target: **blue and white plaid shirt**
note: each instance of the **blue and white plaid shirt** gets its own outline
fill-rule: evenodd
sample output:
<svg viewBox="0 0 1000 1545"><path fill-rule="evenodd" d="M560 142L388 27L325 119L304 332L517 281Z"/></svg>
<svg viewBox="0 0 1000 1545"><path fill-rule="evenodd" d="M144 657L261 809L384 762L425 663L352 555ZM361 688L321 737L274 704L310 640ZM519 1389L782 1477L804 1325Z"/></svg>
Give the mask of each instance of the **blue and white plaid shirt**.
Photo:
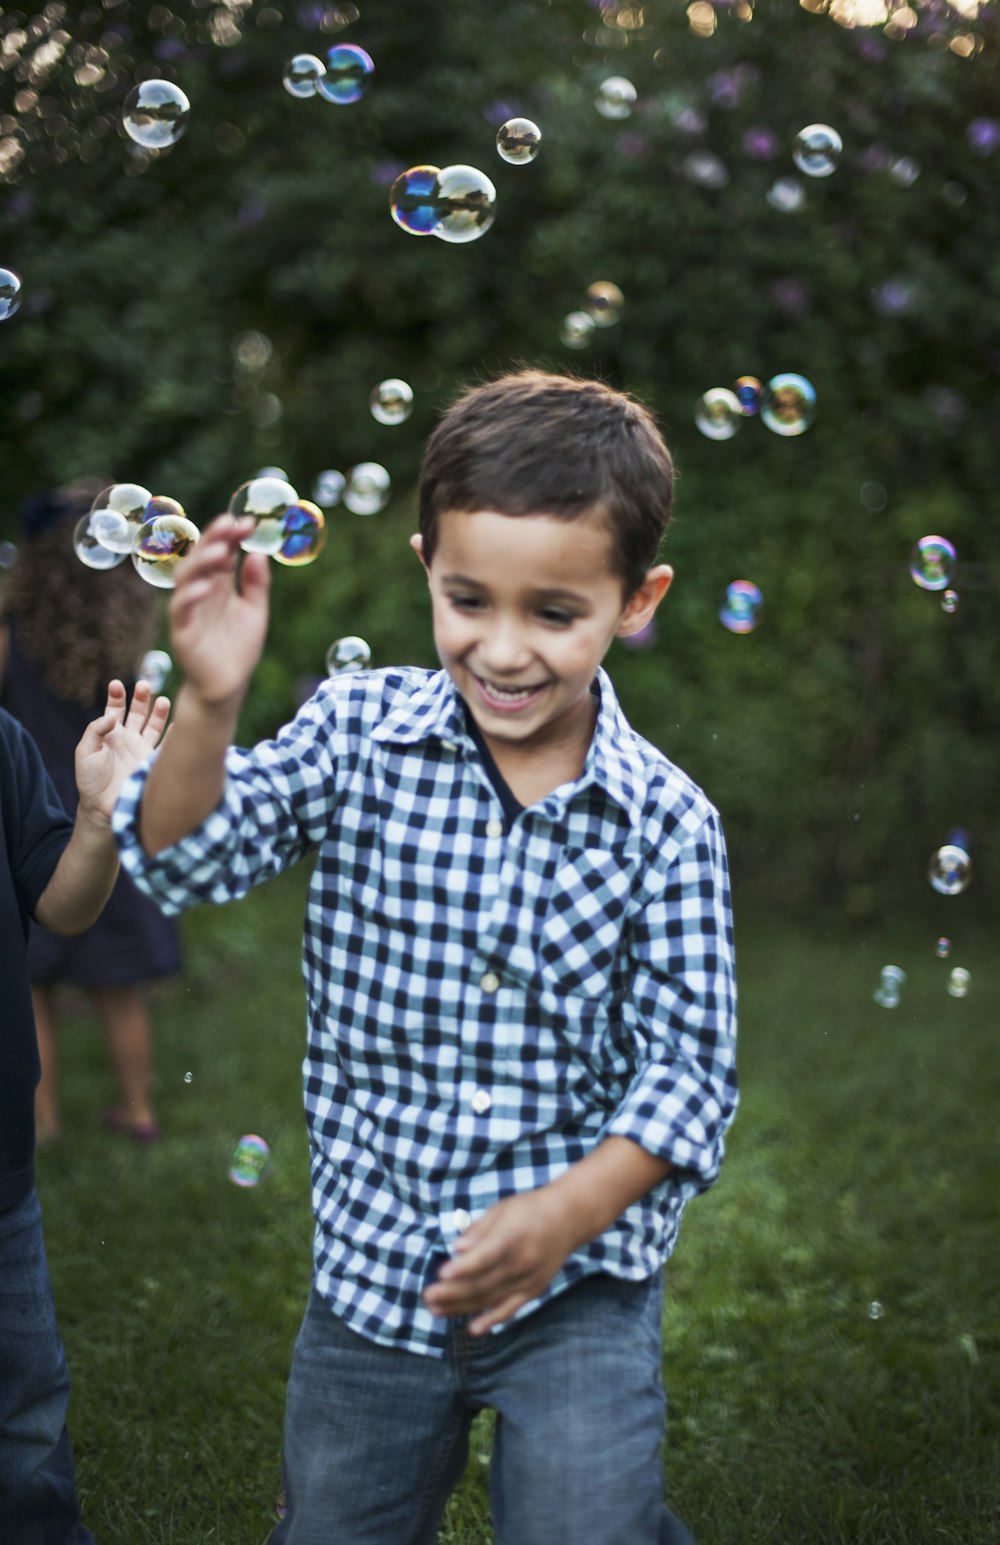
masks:
<svg viewBox="0 0 1000 1545"><path fill-rule="evenodd" d="M715 1181L736 1102L733 951L726 857L717 813L696 785L628 726L602 669L597 726L582 774L522 812L505 835L501 803L468 732L461 699L446 672L395 669L328 679L273 741L229 753L224 799L198 830L152 859L140 849L136 823L148 764L127 782L113 819L124 866L165 911L234 899L315 849L303 944L309 1039L302 1072L311 1151L316 1287L346 1324L370 1340L442 1356L447 1323L424 1307L421 1293L470 1221L509 1194L545 1186L611 1134L626 1137L671 1163L674 1172L565 1263L544 1294L517 1317L591 1272L638 1280L656 1272L673 1248L685 1201Z"/></svg>

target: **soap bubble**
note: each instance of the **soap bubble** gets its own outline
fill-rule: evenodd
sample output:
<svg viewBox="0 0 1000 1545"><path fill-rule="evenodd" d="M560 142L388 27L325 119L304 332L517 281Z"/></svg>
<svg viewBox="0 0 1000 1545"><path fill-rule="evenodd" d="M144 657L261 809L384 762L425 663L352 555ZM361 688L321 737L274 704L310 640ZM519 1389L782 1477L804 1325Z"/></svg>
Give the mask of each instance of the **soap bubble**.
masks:
<svg viewBox="0 0 1000 1545"><path fill-rule="evenodd" d="M900 1000L901 988L906 979L906 973L900 968L892 964L882 967L880 985L873 995L875 1002L884 1007L894 1008L898 1006Z"/></svg>
<svg viewBox="0 0 1000 1545"><path fill-rule="evenodd" d="M594 281L586 289L582 308L598 327L607 327L615 324L619 321L624 305L624 296L620 288L612 281Z"/></svg>
<svg viewBox="0 0 1000 1545"><path fill-rule="evenodd" d="M504 161L514 165L528 164L536 158L541 142L541 132L535 123L528 119L520 117L515 117L506 121L497 132L496 141L498 153Z"/></svg>
<svg viewBox="0 0 1000 1545"><path fill-rule="evenodd" d="M410 234L421 236L434 234L439 214L439 180L442 169L431 165L417 165L400 174L391 185L389 199L393 221Z"/></svg>
<svg viewBox="0 0 1000 1545"><path fill-rule="evenodd" d="M888 501L888 492L883 484L873 481L864 481L859 490L859 501L866 510L872 513L878 513L886 508Z"/></svg>
<svg viewBox="0 0 1000 1545"><path fill-rule="evenodd" d="M938 958L947 958L951 951L952 943L949 938L942 936L936 941L935 948L935 952Z"/></svg>
<svg viewBox="0 0 1000 1545"><path fill-rule="evenodd" d="M948 993L955 998L963 998L967 995L971 981L971 975L969 971L960 967L954 967L951 972L947 986Z"/></svg>
<svg viewBox="0 0 1000 1545"><path fill-rule="evenodd" d="M934 890L941 894L950 896L958 894L965 890L970 882L972 875L971 859L965 849L953 844L945 844L932 855L927 875Z"/></svg>
<svg viewBox="0 0 1000 1545"><path fill-rule="evenodd" d="M75 554L84 565L95 570L105 570L117 566L128 555L124 552L115 553L100 543L91 528L91 515L88 513L79 520L75 526L72 541Z"/></svg>
<svg viewBox="0 0 1000 1545"><path fill-rule="evenodd" d="M326 67L322 60L316 56L308 53L294 55L287 65L283 77L283 84L287 92L297 98L304 99L316 95L319 84L326 75Z"/></svg>
<svg viewBox="0 0 1000 1545"><path fill-rule="evenodd" d="M606 78L600 85L595 100L595 105L599 114L608 120L622 120L628 118L637 99L636 87L627 78L616 76Z"/></svg>
<svg viewBox="0 0 1000 1545"><path fill-rule="evenodd" d="M941 609L948 614L953 614L957 611L960 600L959 593L952 589L948 589L943 592L941 600Z"/></svg>
<svg viewBox="0 0 1000 1545"><path fill-rule="evenodd" d="M158 151L175 144L186 130L190 104L184 92L172 82L161 80L151 80L140 83L129 94L125 101L123 113L123 127L132 140L146 151Z"/></svg>
<svg viewBox="0 0 1000 1545"><path fill-rule="evenodd" d="M795 178L784 177L776 180L771 186L766 195L767 203L778 212L787 213L795 212L802 208L806 200L805 190Z"/></svg>
<svg viewBox="0 0 1000 1545"><path fill-rule="evenodd" d="M943 590L948 586L956 559L956 549L948 539L935 535L922 537L914 546L910 555L910 574L916 584L925 590Z"/></svg>
<svg viewBox="0 0 1000 1545"><path fill-rule="evenodd" d="M289 480L287 472L283 468L276 466L266 466L257 470L253 477L258 478L262 478L273 477L288 482Z"/></svg>
<svg viewBox="0 0 1000 1545"><path fill-rule="evenodd" d="M232 1151L229 1168L229 1178L236 1185L242 1188L250 1188L256 1186L268 1171L270 1160L270 1147L263 1138L255 1134L247 1134L240 1138Z"/></svg>
<svg viewBox="0 0 1000 1545"><path fill-rule="evenodd" d="M432 233L448 243L464 243L479 239L494 222L496 193L495 187L485 174L470 166L461 164L443 168L437 180L437 220Z"/></svg>
<svg viewBox="0 0 1000 1545"><path fill-rule="evenodd" d="M374 72L374 63L364 48L351 44L335 44L328 49L326 59L326 75L316 83L319 94L327 100L340 105L348 105L359 101L368 91Z"/></svg>
<svg viewBox="0 0 1000 1545"><path fill-rule="evenodd" d="M21 297L21 280L13 271L6 268L0 268L0 321L7 319L15 314L19 308Z"/></svg>
<svg viewBox="0 0 1000 1545"><path fill-rule="evenodd" d="M754 416L759 412L764 389L760 379L750 375L746 375L738 378L734 384L734 393L744 416Z"/></svg>
<svg viewBox="0 0 1000 1545"><path fill-rule="evenodd" d="M805 432L811 425L815 416L816 394L814 387L805 377L792 373L784 373L772 377L767 384L761 406L761 421L773 432L784 437L796 436Z"/></svg>
<svg viewBox="0 0 1000 1545"><path fill-rule="evenodd" d="M371 649L365 640L356 636L348 636L337 640L328 649L325 659L325 667L328 676L353 673L367 668L371 659Z"/></svg>
<svg viewBox="0 0 1000 1545"><path fill-rule="evenodd" d="M190 1084L193 1079L193 1075L191 1071L187 1071L184 1075L184 1080L186 1084Z"/></svg>
<svg viewBox="0 0 1000 1545"><path fill-rule="evenodd" d="M302 567L317 559L325 546L327 535L325 520L322 510L315 504L305 499L300 499L288 507L282 523L282 541L280 546L272 555L277 562L286 566Z"/></svg>
<svg viewBox="0 0 1000 1545"><path fill-rule="evenodd" d="M340 501L347 481L341 472L333 469L326 469L318 474L312 493L312 498L314 502L324 508L330 508L334 506Z"/></svg>
<svg viewBox="0 0 1000 1545"><path fill-rule="evenodd" d="M411 414L413 403L413 390L403 379L389 378L379 383L371 392L369 402L371 414L380 423L386 425L397 425L403 423Z"/></svg>
<svg viewBox="0 0 1000 1545"><path fill-rule="evenodd" d="M138 678L146 681L155 695L160 692L173 666L171 656L163 649L151 649L144 655L139 665Z"/></svg>
<svg viewBox="0 0 1000 1545"><path fill-rule="evenodd" d="M353 513L368 516L379 512L384 508L390 498L391 480L388 472L382 465L372 462L362 462L350 469L343 495L343 502Z"/></svg>
<svg viewBox="0 0 1000 1545"><path fill-rule="evenodd" d="M878 1301L873 1301L869 1304L868 1311L868 1315L870 1319L877 1320L883 1317L884 1312L882 1304Z"/></svg>
<svg viewBox="0 0 1000 1545"><path fill-rule="evenodd" d="M16 544L6 539L0 541L0 570L8 570L12 568L17 560L17 549Z"/></svg>
<svg viewBox="0 0 1000 1545"><path fill-rule="evenodd" d="M146 519L146 509L152 497L151 492L140 485L123 483L110 486L101 492L94 501L91 511L91 530L101 544L113 552L126 555L132 552L139 529Z"/></svg>
<svg viewBox="0 0 1000 1545"><path fill-rule="evenodd" d="M719 613L720 619L725 627L731 632L737 634L745 634L754 630L759 620L759 612L763 602L763 595L758 586L752 582L744 580L738 580L728 584L724 601Z"/></svg>
<svg viewBox="0 0 1000 1545"><path fill-rule="evenodd" d="M822 124L813 124L801 129L795 140L792 155L796 165L801 172L812 177L827 177L836 170L843 150L843 142L838 132L830 126Z"/></svg>
<svg viewBox="0 0 1000 1545"><path fill-rule="evenodd" d="M189 553L200 537L199 529L188 519L175 501L160 497L150 501L148 511L160 506L161 513L152 516L140 527L132 554L132 561L137 573L148 583L159 588L172 589L176 581L176 566Z"/></svg>
<svg viewBox="0 0 1000 1545"><path fill-rule="evenodd" d="M596 324L592 316L587 311L577 310L566 314L560 326L560 339L567 348L582 349L591 341L595 331Z"/></svg>
<svg viewBox="0 0 1000 1545"><path fill-rule="evenodd" d="M742 426L743 411L739 400L733 392L725 388L718 387L707 390L695 403L694 422L701 433L712 440L727 440L733 437Z"/></svg>
<svg viewBox="0 0 1000 1545"><path fill-rule="evenodd" d="M255 529L239 543L244 551L274 554L284 541L283 521L289 507L297 502L298 496L291 484L283 479L271 477L258 477L250 480L234 491L229 502L229 512L238 518L253 517L256 522Z"/></svg>

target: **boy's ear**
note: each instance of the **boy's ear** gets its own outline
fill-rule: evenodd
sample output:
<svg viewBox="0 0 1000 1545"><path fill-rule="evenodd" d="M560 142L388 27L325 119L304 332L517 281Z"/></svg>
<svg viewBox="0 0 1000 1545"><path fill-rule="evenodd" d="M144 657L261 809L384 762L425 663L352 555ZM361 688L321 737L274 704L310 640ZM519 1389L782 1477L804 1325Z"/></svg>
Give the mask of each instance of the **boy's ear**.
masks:
<svg viewBox="0 0 1000 1545"><path fill-rule="evenodd" d="M411 535L409 540L409 544L418 557L425 570L428 570L428 565L424 557L424 545L422 533L417 532Z"/></svg>
<svg viewBox="0 0 1000 1545"><path fill-rule="evenodd" d="M643 582L628 600L616 631L616 636L625 637L640 631L649 622L669 588L674 576L674 571L668 564L661 564L649 570Z"/></svg>

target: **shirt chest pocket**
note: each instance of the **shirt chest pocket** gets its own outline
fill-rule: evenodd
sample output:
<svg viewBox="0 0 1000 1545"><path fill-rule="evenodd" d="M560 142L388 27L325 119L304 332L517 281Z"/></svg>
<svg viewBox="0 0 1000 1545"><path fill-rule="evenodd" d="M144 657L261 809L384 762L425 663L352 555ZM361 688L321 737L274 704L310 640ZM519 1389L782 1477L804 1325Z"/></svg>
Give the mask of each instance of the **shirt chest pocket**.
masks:
<svg viewBox="0 0 1000 1545"><path fill-rule="evenodd" d="M620 853L604 848L588 848L564 855L553 876L541 912L536 958L543 985L564 996L591 999L606 998L612 990L613 974L622 939L626 910L633 883L632 868Z"/></svg>

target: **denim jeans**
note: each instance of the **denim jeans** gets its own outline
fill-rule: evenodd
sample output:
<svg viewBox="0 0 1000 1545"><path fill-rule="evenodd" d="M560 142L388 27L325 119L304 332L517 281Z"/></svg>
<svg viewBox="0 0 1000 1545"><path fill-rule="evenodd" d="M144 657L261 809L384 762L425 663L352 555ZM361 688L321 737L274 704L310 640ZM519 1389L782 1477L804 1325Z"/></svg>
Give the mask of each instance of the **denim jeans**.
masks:
<svg viewBox="0 0 1000 1545"><path fill-rule="evenodd" d="M72 1457L66 1423L70 1379L56 1321L42 1232L41 1210L34 1191L22 1204L0 1215L0 1540L5 1545L94 1545L93 1535L80 1523Z"/></svg>
<svg viewBox="0 0 1000 1545"><path fill-rule="evenodd" d="M486 1406L498 1412L489 1480L496 1545L694 1545L691 1536L665 1506L660 1455L665 1405L661 1379L662 1276L633 1284L598 1274L585 1279L495 1336L468 1337L465 1318L452 1320L444 1359L378 1345L347 1329L314 1290L296 1343L286 1405L284 1464L287 1514L270 1537L270 1545L432 1545L451 1489L464 1471L471 1418Z"/></svg>

